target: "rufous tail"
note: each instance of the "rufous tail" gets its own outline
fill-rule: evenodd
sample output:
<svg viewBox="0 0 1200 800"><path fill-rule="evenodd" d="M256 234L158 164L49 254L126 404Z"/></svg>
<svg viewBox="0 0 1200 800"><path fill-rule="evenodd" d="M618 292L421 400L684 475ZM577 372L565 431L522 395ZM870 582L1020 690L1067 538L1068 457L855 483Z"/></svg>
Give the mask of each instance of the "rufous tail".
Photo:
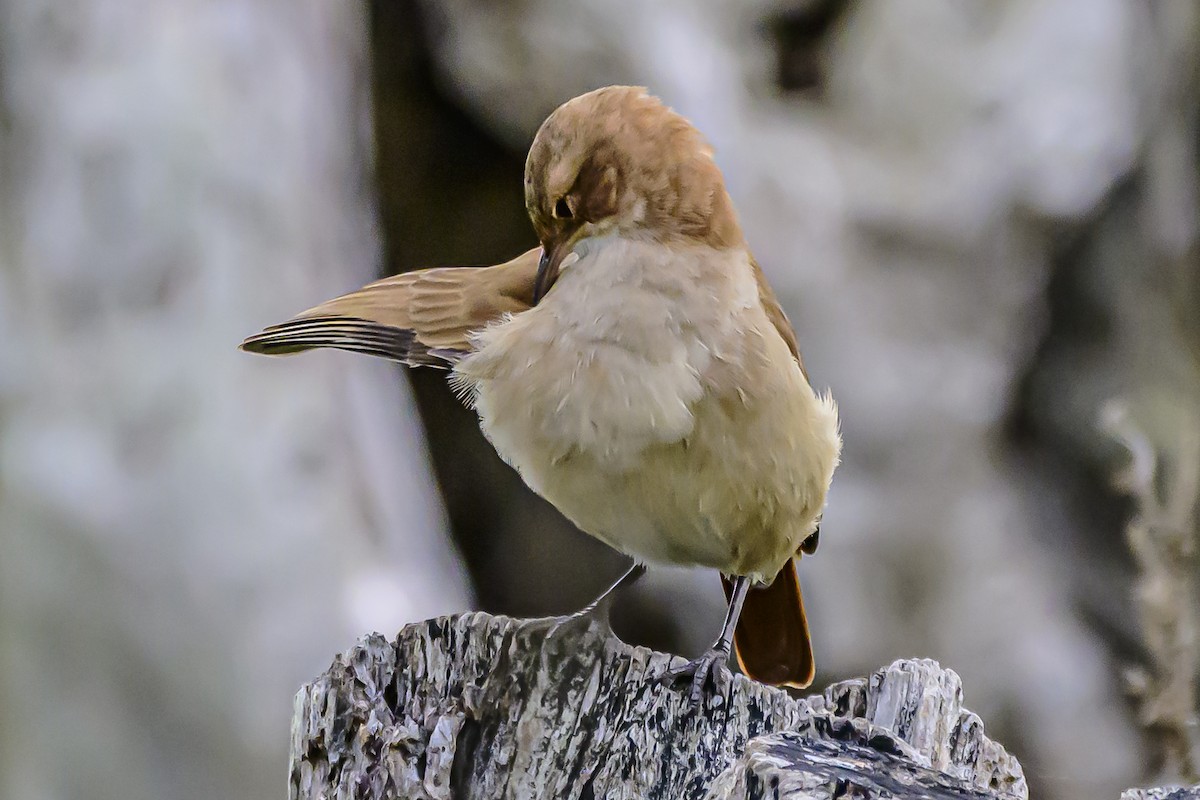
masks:
<svg viewBox="0 0 1200 800"><path fill-rule="evenodd" d="M813 683L815 667L808 625L794 559L789 559L770 586L752 588L748 593L735 630L734 649L743 674L763 683L804 688ZM726 598L730 595L733 583L722 575Z"/></svg>

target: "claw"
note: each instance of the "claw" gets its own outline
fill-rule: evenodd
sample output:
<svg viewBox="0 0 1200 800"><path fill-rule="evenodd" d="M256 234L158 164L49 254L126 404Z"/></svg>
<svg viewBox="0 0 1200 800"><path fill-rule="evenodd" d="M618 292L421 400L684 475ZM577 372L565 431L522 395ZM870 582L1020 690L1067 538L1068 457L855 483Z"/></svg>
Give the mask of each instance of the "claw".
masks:
<svg viewBox="0 0 1200 800"><path fill-rule="evenodd" d="M579 611L564 615L547 617L538 620L530 621L532 626L545 627L550 634L561 634L574 630L585 632L597 624L604 632L611 632L608 613L606 608L589 606Z"/></svg>
<svg viewBox="0 0 1200 800"><path fill-rule="evenodd" d="M673 685L685 679L690 679L689 701L698 707L702 702L706 685L711 685L714 696L719 695L722 686L729 673L725 665L729 656L729 649L713 648L699 657L680 666L668 670L661 675L660 682L665 685Z"/></svg>
<svg viewBox="0 0 1200 800"><path fill-rule="evenodd" d="M564 623L594 620L600 622L605 628L610 628L610 606L609 602L596 601L575 612L559 617Z"/></svg>
<svg viewBox="0 0 1200 800"><path fill-rule="evenodd" d="M607 633L612 634L610 614L613 599L622 589L638 581L646 573L646 566L636 562L610 587L591 603L578 611L565 615L545 618L541 623L553 630L577 628L589 629L593 624L597 624Z"/></svg>
<svg viewBox="0 0 1200 800"><path fill-rule="evenodd" d="M709 650L697 659L675 668L667 670L660 679L669 686L682 678L691 678L691 689L689 696L693 706L699 706L703 698L705 685L711 681L715 704L722 701L722 684L728 681L730 674L725 666L732 649L736 624L750 586L750 580L745 576L737 576L733 581L729 607L720 635Z"/></svg>

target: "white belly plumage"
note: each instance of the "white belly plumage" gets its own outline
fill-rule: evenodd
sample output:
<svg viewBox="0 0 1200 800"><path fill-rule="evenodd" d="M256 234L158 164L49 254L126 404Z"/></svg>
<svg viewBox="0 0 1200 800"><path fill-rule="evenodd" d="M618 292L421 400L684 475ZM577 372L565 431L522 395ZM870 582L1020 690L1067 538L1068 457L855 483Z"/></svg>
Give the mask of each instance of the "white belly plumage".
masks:
<svg viewBox="0 0 1200 800"><path fill-rule="evenodd" d="M539 306L487 329L479 338L477 351L458 365L454 378L470 393L488 439L529 485L586 532L641 561L707 566L768 581L816 526L840 448L833 402L814 394L784 343L754 300L712 303L712 288L685 274L665 285L635 284L619 267L645 255L628 242L580 258ZM757 292L751 274L749 287L731 269L726 292ZM721 319L708 312L714 305L726 310Z"/></svg>

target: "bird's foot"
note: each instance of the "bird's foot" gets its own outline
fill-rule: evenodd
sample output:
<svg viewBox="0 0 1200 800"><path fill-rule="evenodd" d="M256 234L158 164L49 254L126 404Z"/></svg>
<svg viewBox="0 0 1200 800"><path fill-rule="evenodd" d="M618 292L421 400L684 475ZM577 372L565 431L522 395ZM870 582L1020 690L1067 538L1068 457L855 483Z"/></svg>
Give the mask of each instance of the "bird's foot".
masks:
<svg viewBox="0 0 1200 800"><path fill-rule="evenodd" d="M572 630L587 631L597 624L603 631L611 632L608 604L604 603L594 603L575 612L563 615L549 617L530 622L531 626L544 627L550 632L562 634Z"/></svg>
<svg viewBox="0 0 1200 800"><path fill-rule="evenodd" d="M705 686L711 686L714 695L720 694L723 686L730 679L731 674L726 665L730 652L728 647L716 646L699 657L680 666L669 669L661 675L660 681L665 685L674 685L685 680L690 680L689 700L694 705L699 705L703 699Z"/></svg>
<svg viewBox="0 0 1200 800"><path fill-rule="evenodd" d="M599 624L605 631L612 632L610 617L612 603L620 591L638 581L646 573L646 566L635 562L617 581L587 606L572 614L551 618L551 623L557 626L578 626L589 627L594 623Z"/></svg>
<svg viewBox="0 0 1200 800"><path fill-rule="evenodd" d="M598 605L594 604L575 612L558 618L559 625L568 628L578 627L585 628L590 628L594 625L599 625L602 630L612 633L608 603Z"/></svg>
<svg viewBox="0 0 1200 800"><path fill-rule="evenodd" d="M596 601L575 612L563 616L561 619L565 621L589 619L597 620L608 626L610 618L610 603L606 599Z"/></svg>

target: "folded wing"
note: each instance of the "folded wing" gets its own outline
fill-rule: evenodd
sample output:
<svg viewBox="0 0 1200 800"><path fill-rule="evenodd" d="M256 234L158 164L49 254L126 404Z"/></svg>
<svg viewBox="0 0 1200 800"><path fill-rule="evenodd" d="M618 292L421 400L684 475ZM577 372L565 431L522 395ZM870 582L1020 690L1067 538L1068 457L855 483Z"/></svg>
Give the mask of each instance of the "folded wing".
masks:
<svg viewBox="0 0 1200 800"><path fill-rule="evenodd" d="M810 685L816 673L810 634L795 562L790 558L782 567L770 586L751 590L747 595L735 632L735 651L742 671L747 675L764 683L804 688ZM796 337L790 323L760 268L752 261L763 308L779 334L784 340L807 380ZM810 554L816 550L817 538L815 532L800 545L802 551ZM727 598L733 585L723 577Z"/></svg>
<svg viewBox="0 0 1200 800"><path fill-rule="evenodd" d="M242 350L270 355L287 355L316 348L332 348L368 354L415 366L449 367L472 350L472 334L506 314L523 312L533 305L533 290L541 249L535 248L506 263L489 267L453 267L418 270L377 281L355 291L321 304L243 341Z"/></svg>

